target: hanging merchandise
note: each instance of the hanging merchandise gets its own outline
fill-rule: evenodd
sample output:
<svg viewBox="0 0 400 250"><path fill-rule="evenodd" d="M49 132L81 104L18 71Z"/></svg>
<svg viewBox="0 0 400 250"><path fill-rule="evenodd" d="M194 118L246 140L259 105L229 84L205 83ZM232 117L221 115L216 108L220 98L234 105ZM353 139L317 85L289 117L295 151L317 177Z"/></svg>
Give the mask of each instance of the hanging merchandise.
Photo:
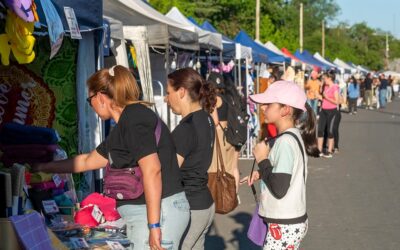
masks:
<svg viewBox="0 0 400 250"><path fill-rule="evenodd" d="M136 52L134 46L129 46L129 51L128 55L129 67L132 68L136 69L137 67L137 57Z"/></svg>
<svg viewBox="0 0 400 250"><path fill-rule="evenodd" d="M33 49L35 43L35 39L33 35L34 23L27 22L20 18L12 11L8 10L7 13L5 29L5 33L0 35L0 49L1 61L3 65L9 65L9 58L11 51L19 64L24 64L31 63L35 57L35 53Z"/></svg>
<svg viewBox="0 0 400 250"><path fill-rule="evenodd" d="M6 0L5 2L6 6L14 12L20 18L26 22L31 22L38 21L38 17L37 16L35 3L31 0Z"/></svg>
<svg viewBox="0 0 400 250"><path fill-rule="evenodd" d="M58 131L61 138L59 144L61 148L65 149L68 155L75 155L77 152L77 121L76 112L77 108L76 99L76 88L75 84L76 80L76 65L77 43L69 39L65 39L59 53L51 60L49 60L50 48L47 37L37 37L37 57L34 62L28 65L20 65L13 63L9 66L4 66L0 65L0 86L1 90L0 97L0 126L7 122L15 122L19 124L53 128Z"/></svg>
<svg viewBox="0 0 400 250"><path fill-rule="evenodd" d="M46 21L50 40L51 51L50 55L50 59L51 59L56 55L60 48L61 47L64 35L64 28L60 17L52 2L49 0L42 0L38 1L40 2Z"/></svg>

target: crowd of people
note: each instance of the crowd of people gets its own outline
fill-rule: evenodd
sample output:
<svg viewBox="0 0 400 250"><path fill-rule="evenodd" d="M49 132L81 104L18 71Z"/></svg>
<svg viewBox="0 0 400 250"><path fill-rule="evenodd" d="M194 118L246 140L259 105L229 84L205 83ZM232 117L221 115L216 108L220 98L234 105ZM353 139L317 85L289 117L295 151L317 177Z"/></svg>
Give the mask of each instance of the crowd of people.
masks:
<svg viewBox="0 0 400 250"><path fill-rule="evenodd" d="M394 88L398 81L390 75L369 73L364 76L358 73L353 74L345 80L333 71L329 71L319 75L317 71L311 71L310 78L304 85L307 96L307 101L312 108L318 119L318 146L321 157L332 158L333 154L339 152L339 129L342 113L346 113L350 115L356 115L358 107L362 107L368 110L376 109L381 110L386 108L387 102L391 102L395 96Z"/></svg>
<svg viewBox="0 0 400 250"><path fill-rule="evenodd" d="M89 92L87 102L99 116L103 120L113 119L116 124L103 142L90 153L78 155L73 158L61 161L32 165L33 170L54 173L76 173L103 168L107 165L114 169L120 169L138 166L142 173L143 193L136 199L117 199L117 209L127 226L127 236L135 249L204 249L205 236L213 221L217 205L208 186L208 173L216 170L219 159L216 155L216 145L224 159L227 173L234 177L236 193L241 182L250 185L260 179L264 196L260 201L259 215L269 229L264 236L264 249L297 249L307 232L308 220L305 202L308 156L318 157L319 153L316 137L316 117L307 102L305 91L295 83L288 81L277 81L263 93L250 96L252 100L260 106L266 122L273 125L277 131L276 136L267 142L263 140L254 147L254 157L260 169L239 181L238 161L240 145L234 145L229 142L225 133L229 124L229 108L227 95L236 89L230 79L225 77L206 80L196 71L190 68L177 70L168 76L167 89L165 101L174 113L182 116L182 120L172 132L152 109L152 103L140 100L140 89L134 77L127 68L118 65L97 72L88 79L87 84ZM303 118L307 112L307 119Z"/></svg>

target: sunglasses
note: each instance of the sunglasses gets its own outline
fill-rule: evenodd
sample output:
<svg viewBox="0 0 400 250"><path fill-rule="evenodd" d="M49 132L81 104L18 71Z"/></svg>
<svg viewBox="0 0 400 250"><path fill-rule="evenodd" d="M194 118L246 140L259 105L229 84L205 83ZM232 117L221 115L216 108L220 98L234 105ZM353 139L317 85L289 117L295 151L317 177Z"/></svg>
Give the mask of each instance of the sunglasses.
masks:
<svg viewBox="0 0 400 250"><path fill-rule="evenodd" d="M86 100L88 103L90 107L92 107L92 103L91 102L93 97L95 97L98 93L97 91L96 93L88 97Z"/></svg>

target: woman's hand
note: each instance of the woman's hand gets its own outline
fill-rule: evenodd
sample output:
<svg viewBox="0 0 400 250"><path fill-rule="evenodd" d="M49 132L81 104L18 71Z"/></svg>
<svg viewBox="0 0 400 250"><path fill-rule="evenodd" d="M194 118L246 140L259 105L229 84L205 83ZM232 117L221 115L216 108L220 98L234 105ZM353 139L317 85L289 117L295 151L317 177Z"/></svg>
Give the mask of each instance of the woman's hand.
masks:
<svg viewBox="0 0 400 250"><path fill-rule="evenodd" d="M260 175L258 171L254 171L252 174L251 179L250 176L247 176L243 178L240 180L240 184L242 184L246 182L247 182L248 186L250 186L254 184L254 182L259 180L260 179Z"/></svg>
<svg viewBox="0 0 400 250"><path fill-rule="evenodd" d="M150 250L163 250L165 249L161 247L161 228L157 227L159 228L154 228L150 229L149 240L149 242Z"/></svg>
<svg viewBox="0 0 400 250"><path fill-rule="evenodd" d="M259 143L253 148L253 154L255 158L257 163L261 162L262 160L267 159L268 155L270 150L269 145L268 145L263 141Z"/></svg>

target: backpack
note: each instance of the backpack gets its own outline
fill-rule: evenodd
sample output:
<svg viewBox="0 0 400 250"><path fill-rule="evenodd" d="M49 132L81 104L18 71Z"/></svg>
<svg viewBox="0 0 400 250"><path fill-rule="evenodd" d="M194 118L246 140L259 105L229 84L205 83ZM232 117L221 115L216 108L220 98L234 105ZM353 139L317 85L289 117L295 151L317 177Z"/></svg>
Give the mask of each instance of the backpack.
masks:
<svg viewBox="0 0 400 250"><path fill-rule="evenodd" d="M248 129L247 127L250 116L247 112L247 108L245 103L239 95L235 96L231 95L220 96L228 105L227 120L227 126L224 130L224 135L226 139L231 145L241 147L246 143L247 139L247 135Z"/></svg>

